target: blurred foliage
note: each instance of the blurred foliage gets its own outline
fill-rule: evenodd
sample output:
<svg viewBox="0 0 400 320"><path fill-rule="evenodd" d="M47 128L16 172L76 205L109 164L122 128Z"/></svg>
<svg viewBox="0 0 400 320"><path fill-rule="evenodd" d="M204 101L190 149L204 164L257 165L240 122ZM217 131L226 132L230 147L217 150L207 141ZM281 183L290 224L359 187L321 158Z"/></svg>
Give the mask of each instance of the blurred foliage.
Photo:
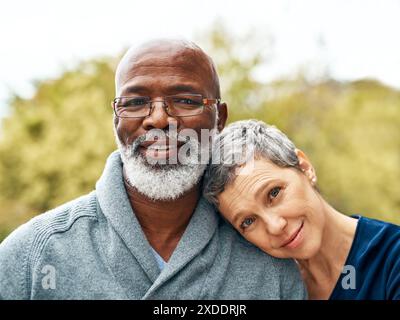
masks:
<svg viewBox="0 0 400 320"><path fill-rule="evenodd" d="M111 101L114 94L114 86L113 75L116 61L105 59L82 63L73 70L65 72L57 79L37 83L36 95L30 99L13 98L11 116L3 121L0 139L0 237L33 215L49 209L91 190L102 171L106 157L115 147L112 130L112 114Z"/></svg>
<svg viewBox="0 0 400 320"><path fill-rule="evenodd" d="M317 170L320 188L325 198L337 209L346 213L357 213L400 224L400 92L376 81L367 79L348 83L342 83L329 79L314 83L300 75L291 79L283 79L268 83L254 77L254 73L266 60L265 52L251 52L250 48L256 48L253 37L247 35L241 39L233 38L222 25L217 25L199 39L200 45L213 57L220 75L223 100L229 104L229 122L247 118L256 118L275 125L288 135L298 147L306 152ZM115 147L112 126L112 110L109 104L114 95L114 70L118 59L105 58L83 62L72 70L66 71L57 79L37 82L35 95L30 100L15 96L10 105L12 114L2 122L0 137L0 240L18 225L35 215L92 190L103 169L107 156ZM248 48L245 55L239 48Z"/></svg>

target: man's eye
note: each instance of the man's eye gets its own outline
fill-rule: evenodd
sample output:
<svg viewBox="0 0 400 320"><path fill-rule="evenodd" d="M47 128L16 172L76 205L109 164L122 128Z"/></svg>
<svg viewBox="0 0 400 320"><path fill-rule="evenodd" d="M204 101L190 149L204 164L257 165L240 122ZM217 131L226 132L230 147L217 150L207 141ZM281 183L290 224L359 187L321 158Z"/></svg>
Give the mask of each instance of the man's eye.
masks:
<svg viewBox="0 0 400 320"><path fill-rule="evenodd" d="M174 103L178 105L192 105L197 106L201 104L201 101L197 101L196 99L192 99L186 98L177 97L173 99Z"/></svg>
<svg viewBox="0 0 400 320"><path fill-rule="evenodd" d="M240 229L245 229L249 227L255 220L255 218L247 218L245 219L244 219L240 226L242 228Z"/></svg>
<svg viewBox="0 0 400 320"><path fill-rule="evenodd" d="M276 198L279 194L281 190L281 187L274 187L274 189L273 187L269 193L269 198L271 199Z"/></svg>
<svg viewBox="0 0 400 320"><path fill-rule="evenodd" d="M132 106L142 106L148 103L148 99L144 98L133 98L128 100L123 103L123 106L127 107Z"/></svg>

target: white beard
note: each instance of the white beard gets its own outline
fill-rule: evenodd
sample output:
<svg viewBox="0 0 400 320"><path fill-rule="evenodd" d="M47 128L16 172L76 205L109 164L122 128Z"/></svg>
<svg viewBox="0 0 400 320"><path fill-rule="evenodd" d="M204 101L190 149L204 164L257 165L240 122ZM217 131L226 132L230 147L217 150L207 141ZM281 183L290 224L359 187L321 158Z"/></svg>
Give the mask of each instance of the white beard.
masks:
<svg viewBox="0 0 400 320"><path fill-rule="evenodd" d="M173 200L178 198L198 184L207 166L203 161L199 161L200 153L206 154L206 163L210 158L212 142L208 147L206 145L207 150L197 141L190 140L187 144L195 143L194 150L198 150L197 154L193 151L186 158L185 164L159 164L153 165L148 163L144 157L138 151L138 144L134 142L130 145L126 146L122 144L114 129L116 140L124 167L127 182L139 192L152 200ZM214 141L217 132L216 128L212 131L211 140Z"/></svg>

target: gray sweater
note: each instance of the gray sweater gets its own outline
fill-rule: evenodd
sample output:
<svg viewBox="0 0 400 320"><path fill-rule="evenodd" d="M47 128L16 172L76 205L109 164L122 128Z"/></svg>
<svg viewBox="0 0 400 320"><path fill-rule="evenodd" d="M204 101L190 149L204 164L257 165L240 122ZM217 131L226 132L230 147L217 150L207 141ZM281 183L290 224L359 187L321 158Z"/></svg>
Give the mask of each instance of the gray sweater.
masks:
<svg viewBox="0 0 400 320"><path fill-rule="evenodd" d="M231 226L226 223L204 199L200 199L185 232L167 264L161 272L147 240L130 205L123 181L121 160L118 151L110 155L103 173L96 185L95 191L38 216L18 228L0 244L0 298L5 299L302 299L306 297L306 292L295 264L292 260L274 258L264 253L241 237Z"/></svg>

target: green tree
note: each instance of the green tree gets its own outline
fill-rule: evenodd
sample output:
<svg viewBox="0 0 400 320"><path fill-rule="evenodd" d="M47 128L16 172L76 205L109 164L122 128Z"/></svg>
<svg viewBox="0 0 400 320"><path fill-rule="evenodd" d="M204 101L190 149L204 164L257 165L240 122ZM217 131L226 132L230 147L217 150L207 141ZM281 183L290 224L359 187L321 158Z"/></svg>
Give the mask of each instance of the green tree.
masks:
<svg viewBox="0 0 400 320"><path fill-rule="evenodd" d="M238 38L230 35L223 25L217 24L198 39L199 44L214 58L221 79L222 97L229 104L229 122L247 118L256 118L277 126L308 154L316 168L322 193L333 206L346 213L357 213L394 222L400 224L400 92L376 81L368 80L344 83L328 79L313 84L300 74L295 80L282 79L269 83L255 78L254 74L265 63L271 50L269 38L265 49L253 52L251 48L259 48L260 40L248 35ZM73 69L65 72L56 79L37 82L35 95L28 99L15 96L10 103L11 115L3 121L0 137L0 241L14 228L34 215L54 207L92 190L103 169L107 156L115 147L112 126L112 110L109 104L114 95L114 71L117 59L106 58L83 62ZM247 47L247 53L240 52Z"/></svg>
<svg viewBox="0 0 400 320"><path fill-rule="evenodd" d="M112 131L112 112L110 101L114 94L113 80L114 62L108 59L83 62L73 70L65 72L57 79L38 82L35 95L31 99L14 98L11 103L12 115L3 121L0 145L0 236L5 234L33 215L44 211L92 190L95 182L101 173L107 156L115 147Z"/></svg>
<svg viewBox="0 0 400 320"><path fill-rule="evenodd" d="M358 213L400 224L400 92L376 81L367 79L353 82L340 82L324 77L317 83L313 83L300 73L294 80L282 79L269 83L254 79L254 73L269 60L272 50L270 38L264 36L266 46L259 51L248 49L252 54L240 55L240 48L260 48L260 39L254 37L254 33L247 34L240 38L232 37L223 25L217 23L203 39L203 43L216 58L218 70L221 78L222 96L229 106L229 122L247 118L255 118L277 126L293 140L297 146L308 154L317 170L320 188L324 196L334 207L346 213Z"/></svg>
<svg viewBox="0 0 400 320"><path fill-rule="evenodd" d="M317 170L320 188L326 199L337 209L347 213L358 213L400 224L400 92L385 86L376 81L364 80L351 83L339 83L331 80L311 86L303 79L299 79L296 85L287 81L270 84L276 93L274 99L265 102L260 108L256 117L279 127L302 149L308 154Z"/></svg>

